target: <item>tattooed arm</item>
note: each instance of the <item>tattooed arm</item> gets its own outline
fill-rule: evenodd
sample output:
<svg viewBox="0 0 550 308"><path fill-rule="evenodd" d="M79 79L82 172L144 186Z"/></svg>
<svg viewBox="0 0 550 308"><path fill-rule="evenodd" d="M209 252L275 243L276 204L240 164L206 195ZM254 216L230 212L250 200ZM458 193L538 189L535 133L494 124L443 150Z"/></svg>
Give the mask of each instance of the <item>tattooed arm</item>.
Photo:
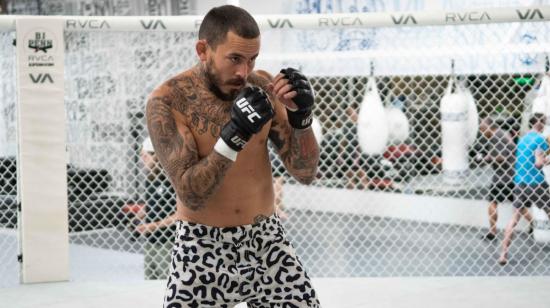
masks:
<svg viewBox="0 0 550 308"><path fill-rule="evenodd" d="M176 109L173 101L168 95L158 95L163 91L159 90L148 99L146 111L147 124L151 139L160 162L169 177L178 197L187 208L196 211L202 209L211 195L216 191L228 169L232 166L232 161L214 151L202 159L199 159L196 142L188 127L181 125L177 125L175 118Z"/></svg>
<svg viewBox="0 0 550 308"><path fill-rule="evenodd" d="M319 160L319 147L311 128L303 129L295 129L291 127L286 119L286 113L284 108L280 103L276 103L276 115L272 122L271 128L269 134L269 138L274 146L285 166L288 172L302 184L309 184L314 180L317 172L317 168Z"/></svg>
<svg viewBox="0 0 550 308"><path fill-rule="evenodd" d="M289 123L286 108L272 93L270 98L274 106L275 112L275 116L272 120L269 137L277 152L284 164L288 172L301 183L308 184L314 180L317 172L317 167L319 160L319 148L311 127L304 129L296 129L291 127ZM274 90L269 84L273 77L268 72L258 70L249 80L253 83L259 85L270 93Z"/></svg>

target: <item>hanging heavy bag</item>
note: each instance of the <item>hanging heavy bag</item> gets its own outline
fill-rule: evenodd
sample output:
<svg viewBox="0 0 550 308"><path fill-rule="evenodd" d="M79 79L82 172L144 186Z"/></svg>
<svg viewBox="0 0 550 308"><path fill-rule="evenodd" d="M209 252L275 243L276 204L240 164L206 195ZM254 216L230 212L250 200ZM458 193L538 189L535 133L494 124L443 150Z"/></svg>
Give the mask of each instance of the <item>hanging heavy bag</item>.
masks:
<svg viewBox="0 0 550 308"><path fill-rule="evenodd" d="M311 126L316 140L319 145L321 144L324 137L323 132L322 126L319 120L315 117L313 117Z"/></svg>
<svg viewBox="0 0 550 308"><path fill-rule="evenodd" d="M531 110L531 114L539 113L544 114L548 116L549 109L548 102L550 91L549 87L550 85L550 77L544 75L540 83L535 97L532 102Z"/></svg>
<svg viewBox="0 0 550 308"><path fill-rule="evenodd" d="M452 76L449 81L445 94L441 100L440 106L441 122L442 161L442 169L445 176L445 182L452 184L459 184L463 179L468 169L468 155L467 151L468 145L467 135L468 125L468 104L467 99L456 86L456 79Z"/></svg>
<svg viewBox="0 0 550 308"><path fill-rule="evenodd" d="M399 108L394 106L390 106L385 108L386 115L388 123L388 145L398 145L403 143L409 136L410 132L409 133L410 127L409 122L404 112Z"/></svg>
<svg viewBox="0 0 550 308"><path fill-rule="evenodd" d="M370 155L382 154L386 149L388 138L388 130L387 117L380 97L378 91L374 77L370 77L367 83L365 94L362 103L361 102L358 118L357 128L359 144L363 153Z"/></svg>
<svg viewBox="0 0 550 308"><path fill-rule="evenodd" d="M471 147L475 143L479 129L479 115L477 109L475 100L471 92L463 82L458 89L464 97L463 99L466 101L467 107L467 136L466 138L468 147Z"/></svg>

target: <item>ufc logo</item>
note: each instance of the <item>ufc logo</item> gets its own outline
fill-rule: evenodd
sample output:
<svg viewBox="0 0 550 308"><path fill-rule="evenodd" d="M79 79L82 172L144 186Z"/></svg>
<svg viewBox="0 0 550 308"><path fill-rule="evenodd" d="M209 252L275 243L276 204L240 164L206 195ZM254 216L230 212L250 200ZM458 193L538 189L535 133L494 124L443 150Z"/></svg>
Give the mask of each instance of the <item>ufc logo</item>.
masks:
<svg viewBox="0 0 550 308"><path fill-rule="evenodd" d="M302 120L302 126L307 126L311 124L312 122L312 115L309 115L309 116Z"/></svg>
<svg viewBox="0 0 550 308"><path fill-rule="evenodd" d="M237 135L236 135L234 136L230 139L235 145L236 145L242 148L243 147L245 146L246 142Z"/></svg>
<svg viewBox="0 0 550 308"><path fill-rule="evenodd" d="M259 119L261 119L261 117L252 107L246 99L247 98L242 98L236 102L236 105L240 108L243 113L247 113L248 115L248 119L251 123L255 122L253 118L255 117Z"/></svg>

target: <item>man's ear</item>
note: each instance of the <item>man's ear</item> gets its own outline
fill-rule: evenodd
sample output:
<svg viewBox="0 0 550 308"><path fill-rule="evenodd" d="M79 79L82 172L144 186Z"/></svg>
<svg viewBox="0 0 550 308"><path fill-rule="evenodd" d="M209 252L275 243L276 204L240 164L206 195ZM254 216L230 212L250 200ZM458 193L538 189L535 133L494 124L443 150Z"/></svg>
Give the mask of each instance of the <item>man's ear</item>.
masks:
<svg viewBox="0 0 550 308"><path fill-rule="evenodd" d="M196 44L196 49L197 55L198 55L201 62L206 62L207 60L208 45L206 41L207 40L202 39L200 40L198 40Z"/></svg>

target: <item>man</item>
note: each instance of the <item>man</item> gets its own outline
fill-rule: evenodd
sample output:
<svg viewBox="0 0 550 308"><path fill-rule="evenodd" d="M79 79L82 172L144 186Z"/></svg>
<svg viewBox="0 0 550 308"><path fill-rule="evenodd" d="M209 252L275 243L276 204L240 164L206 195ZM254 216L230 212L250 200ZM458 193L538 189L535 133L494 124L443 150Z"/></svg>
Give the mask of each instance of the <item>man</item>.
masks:
<svg viewBox="0 0 550 308"><path fill-rule="evenodd" d="M497 230L496 227L498 216L497 208L498 204L507 201L513 201L513 193L514 185L513 181L515 156L514 155L515 145L510 134L500 128L490 117L486 117L481 122L479 128L481 133L486 139L486 154L483 158L484 161L491 164L494 172L488 198L489 202L488 212L489 216L489 223L490 227L489 231L483 238L489 241L493 241L496 237Z"/></svg>
<svg viewBox="0 0 550 308"><path fill-rule="evenodd" d="M162 170L155 155L150 138L145 138L140 155L146 171L146 194L145 198L146 202L144 222L136 227L136 231L145 236L146 240L144 247L144 267L145 279L149 280L156 279L167 279L168 277L175 228L174 223L176 218L174 214L176 201L175 194L165 174Z"/></svg>
<svg viewBox="0 0 550 308"><path fill-rule="evenodd" d="M314 98L311 86L304 75L292 68L284 69L271 81L252 71L260 48L260 35L258 26L250 14L240 8L228 5L210 9L201 23L196 49L200 64L172 78L155 89L148 100L146 113L149 132L158 158L169 177L178 198L176 215L178 222L176 239L164 303L165 307L227 307L246 301L250 307L319 307L319 302L310 281L286 236L280 220L274 213L274 197L270 163L267 146L268 139L273 143L289 173L302 183L307 184L315 179L319 155L319 149L310 125Z"/></svg>
<svg viewBox="0 0 550 308"><path fill-rule="evenodd" d="M544 129L545 123L545 116L541 114L534 114L529 122L532 130L522 137L520 139L517 146L515 167L516 171L514 179L514 203L515 211L505 230L505 237L502 244L502 251L498 261L499 265L505 265L507 261L509 247L511 243L514 229L522 216L531 224L533 219L529 211L529 207L533 204L542 209L550 216L550 192L541 168L546 164L546 152L549 148L548 143L541 134Z"/></svg>

